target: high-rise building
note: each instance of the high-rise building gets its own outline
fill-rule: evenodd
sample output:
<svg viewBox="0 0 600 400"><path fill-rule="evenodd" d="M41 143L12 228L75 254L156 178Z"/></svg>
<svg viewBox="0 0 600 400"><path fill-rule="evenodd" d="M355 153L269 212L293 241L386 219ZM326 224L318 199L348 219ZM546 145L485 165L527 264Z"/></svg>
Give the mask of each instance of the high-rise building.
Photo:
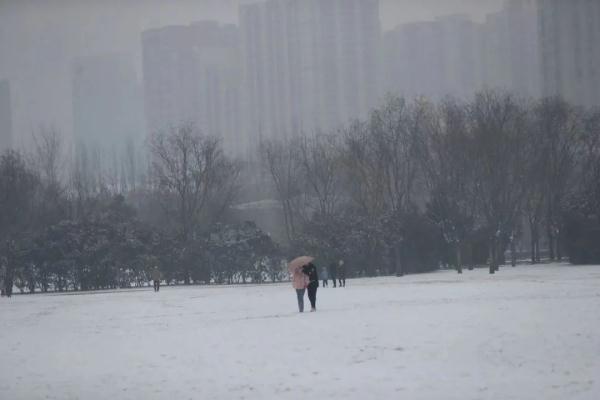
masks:
<svg viewBox="0 0 600 400"><path fill-rule="evenodd" d="M500 11L489 15L483 23L474 22L466 15L451 15L439 17L434 20L404 24L386 33L384 41L385 89L410 97L424 95L436 99L447 95L469 98L474 92L486 88L491 88L507 90L523 96L538 96L540 91L539 46L536 24L536 0L508 0Z"/></svg>
<svg viewBox="0 0 600 400"><path fill-rule="evenodd" d="M12 119L10 87L8 80L2 80L0 83L0 153L6 150L13 147L12 138Z"/></svg>
<svg viewBox="0 0 600 400"><path fill-rule="evenodd" d="M537 18L537 5L535 0L507 0L505 7L509 28L509 55L512 87L513 92L526 96L540 97L541 93L540 52L540 46L539 35L536 22Z"/></svg>
<svg viewBox="0 0 600 400"><path fill-rule="evenodd" d="M481 27L482 63L482 80L485 87L507 90L522 96L540 96L539 45L536 20L537 11L534 0L508 0L500 11L488 15L485 22Z"/></svg>
<svg viewBox="0 0 600 400"><path fill-rule="evenodd" d="M482 85L481 62L481 42L479 26L466 15L459 14L440 17L436 19L438 26L441 42L440 46L441 56L440 66L441 70L442 90L443 95L449 94L464 98L470 97L475 91L480 89Z"/></svg>
<svg viewBox="0 0 600 400"><path fill-rule="evenodd" d="M129 140L141 140L143 133L143 122L141 89L134 69L132 60L126 55L114 54L106 54L81 58L74 61L72 75L74 134L76 141L91 146L99 146L105 148L114 147L123 148Z"/></svg>
<svg viewBox="0 0 600 400"><path fill-rule="evenodd" d="M438 18L433 21L415 22L402 25L386 33L384 40L385 90L410 98L417 96L426 96L434 99L449 95L461 97L469 96L479 87L481 79L480 67L481 57L477 25L464 15L453 15Z"/></svg>
<svg viewBox="0 0 600 400"><path fill-rule="evenodd" d="M442 34L439 24L433 21L424 21L404 24L385 34L384 41L384 68L385 72L384 91L410 98L417 96L438 97L442 92L443 85L442 68Z"/></svg>
<svg viewBox="0 0 600 400"><path fill-rule="evenodd" d="M240 99L241 79L241 70L239 56L239 31L234 25L221 25L213 21L200 21L187 26L173 26L145 31L142 35L144 88L145 106L147 130L151 133L184 123L194 123L204 134L222 137L225 148L232 151L240 151L239 133L241 121Z"/></svg>
<svg viewBox="0 0 600 400"><path fill-rule="evenodd" d="M242 41L242 57L244 69L244 109L246 117L248 141L258 136L277 137L335 129L352 119L364 117L378 101L380 68L380 25L378 0L269 0L240 6L240 26Z"/></svg>
<svg viewBox="0 0 600 400"><path fill-rule="evenodd" d="M542 82L543 94L547 96L560 95L567 100L577 104L589 106L600 106L600 0L538 0L538 24L540 37Z"/></svg>

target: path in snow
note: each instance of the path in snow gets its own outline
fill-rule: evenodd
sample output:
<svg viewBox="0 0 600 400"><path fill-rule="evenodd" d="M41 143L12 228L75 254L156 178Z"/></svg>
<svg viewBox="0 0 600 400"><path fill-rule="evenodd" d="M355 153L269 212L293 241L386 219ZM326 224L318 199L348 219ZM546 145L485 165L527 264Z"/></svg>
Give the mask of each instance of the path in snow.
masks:
<svg viewBox="0 0 600 400"><path fill-rule="evenodd" d="M0 399L299 399L303 398L376 399L599 399L600 393L600 267L550 266L504 268L492 277L484 269L457 274L451 271L402 277L349 280L346 288L319 288L317 313L296 313L295 294L289 284L233 287L165 287L157 294L149 290L87 295L50 295L18 296L0 301Z"/></svg>

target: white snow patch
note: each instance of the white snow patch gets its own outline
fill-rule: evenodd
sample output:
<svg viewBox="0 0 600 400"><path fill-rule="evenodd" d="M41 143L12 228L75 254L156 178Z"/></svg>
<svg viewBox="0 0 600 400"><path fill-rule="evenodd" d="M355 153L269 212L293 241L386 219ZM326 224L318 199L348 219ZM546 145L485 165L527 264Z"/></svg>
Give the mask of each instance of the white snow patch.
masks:
<svg viewBox="0 0 600 400"><path fill-rule="evenodd" d="M297 314L295 294L289 284L233 287L163 287L158 294L148 290L86 295L24 295L0 300L0 399L382 399L600 399L600 267L549 266L505 268L492 277L484 269L457 274L451 271L395 278L348 280L346 288L318 288L318 313Z"/></svg>

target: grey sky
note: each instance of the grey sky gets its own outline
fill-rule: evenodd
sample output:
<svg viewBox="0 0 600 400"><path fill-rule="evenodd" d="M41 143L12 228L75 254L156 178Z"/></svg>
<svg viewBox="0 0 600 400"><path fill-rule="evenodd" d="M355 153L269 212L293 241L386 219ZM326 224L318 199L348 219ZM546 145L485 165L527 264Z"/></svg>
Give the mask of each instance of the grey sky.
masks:
<svg viewBox="0 0 600 400"><path fill-rule="evenodd" d="M30 136L30 132L42 125L53 125L68 136L71 132L70 66L74 57L111 52L132 53L139 65L140 47L139 33L145 29L172 24L184 24L203 19L215 19L225 22L236 23L239 3L257 1L249 0L0 0L0 79L8 79L11 83L15 135L18 141ZM418 20L430 19L440 15L455 13L467 13L480 20L488 13L500 8L503 0L380 0L383 29L389 29L401 23Z"/></svg>

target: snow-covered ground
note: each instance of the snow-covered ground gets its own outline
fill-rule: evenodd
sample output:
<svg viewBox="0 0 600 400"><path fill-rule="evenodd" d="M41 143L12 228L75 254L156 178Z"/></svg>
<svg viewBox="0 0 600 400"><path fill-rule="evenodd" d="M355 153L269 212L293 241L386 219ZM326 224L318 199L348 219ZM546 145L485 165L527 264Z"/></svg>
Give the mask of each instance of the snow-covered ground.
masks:
<svg viewBox="0 0 600 400"><path fill-rule="evenodd" d="M317 313L297 314L295 295L289 284L239 287L165 287L157 294L149 290L97 294L16 296L0 301L0 399L401 399L600 399L600 267L553 266L504 268L492 277L485 270L467 271L461 276L451 271L408 277L349 280L346 288L319 288Z"/></svg>

